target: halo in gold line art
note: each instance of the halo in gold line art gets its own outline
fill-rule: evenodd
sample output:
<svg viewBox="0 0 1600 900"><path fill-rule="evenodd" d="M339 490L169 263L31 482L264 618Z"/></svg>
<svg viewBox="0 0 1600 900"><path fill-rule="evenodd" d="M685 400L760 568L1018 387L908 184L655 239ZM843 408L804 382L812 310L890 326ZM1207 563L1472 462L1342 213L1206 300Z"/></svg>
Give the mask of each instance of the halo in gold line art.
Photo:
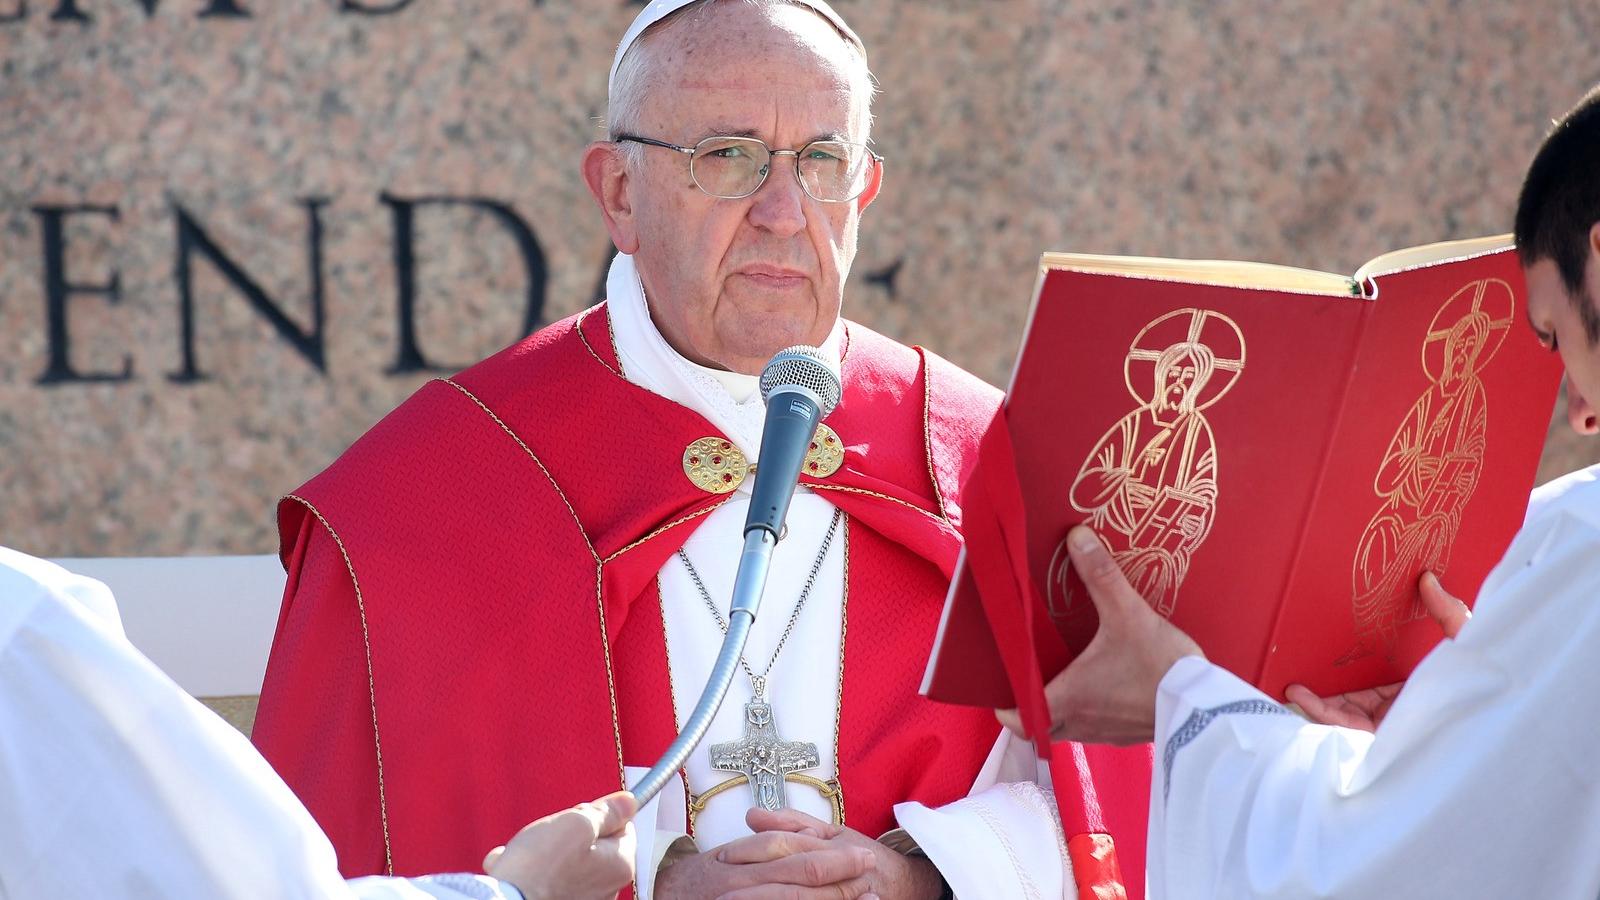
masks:
<svg viewBox="0 0 1600 900"><path fill-rule="evenodd" d="M1214 370L1219 374L1211 378L1194 405L1196 411L1207 409L1231 390L1246 363L1245 343L1241 330L1230 318L1211 310L1185 308L1166 313L1146 325L1131 342L1124 364L1124 381L1129 394L1143 406L1151 404L1152 398L1145 396L1135 387L1134 370L1136 365L1148 365L1152 370L1165 349L1179 343L1206 344L1215 354ZM1189 316L1186 328L1176 319ZM1153 384L1153 377L1139 380ZM1227 373L1226 378L1220 377L1220 373Z"/></svg>

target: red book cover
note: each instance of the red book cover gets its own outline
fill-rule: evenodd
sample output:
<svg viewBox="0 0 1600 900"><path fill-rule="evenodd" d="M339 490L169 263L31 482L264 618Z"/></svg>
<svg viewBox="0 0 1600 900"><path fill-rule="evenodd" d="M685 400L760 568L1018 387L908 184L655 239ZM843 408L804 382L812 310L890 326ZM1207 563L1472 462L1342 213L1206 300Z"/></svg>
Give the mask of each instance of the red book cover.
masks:
<svg viewBox="0 0 1600 900"><path fill-rule="evenodd" d="M1144 598L1197 640L1210 659L1277 697L1293 682L1327 695L1401 680L1440 638L1415 589L1420 572L1433 569L1451 592L1470 600L1522 522L1559 381L1560 361L1539 345L1524 322L1525 286L1508 236L1401 250L1370 262L1352 277L1258 264L1049 254L1045 258L1030 320L1005 405L963 503L969 536L922 689L932 699L994 707L1018 706L1013 688L1051 678L1093 635L1097 622L1085 589L1067 564L1064 534L1078 522L1093 525Z"/></svg>

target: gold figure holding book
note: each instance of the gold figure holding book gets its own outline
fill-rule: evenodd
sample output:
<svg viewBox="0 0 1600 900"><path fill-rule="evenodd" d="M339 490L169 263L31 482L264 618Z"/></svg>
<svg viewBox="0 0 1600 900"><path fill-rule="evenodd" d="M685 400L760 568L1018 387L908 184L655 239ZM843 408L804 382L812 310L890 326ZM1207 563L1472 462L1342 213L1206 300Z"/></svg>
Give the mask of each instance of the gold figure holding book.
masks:
<svg viewBox="0 0 1600 900"><path fill-rule="evenodd" d="M1203 411L1229 391L1245 366L1245 345L1242 333L1230 318L1209 310L1179 309L1150 322L1133 341L1124 363L1125 385L1140 406L1120 419L1100 440L1084 462L1071 487L1070 502L1101 535L1133 585L1162 614L1171 616L1192 555L1211 531L1218 494L1216 447L1212 431ZM1064 541L1052 561L1048 589L1051 614L1062 619L1089 605L1069 588ZM1149 385L1147 397L1135 384Z"/></svg>
<svg viewBox="0 0 1600 900"><path fill-rule="evenodd" d="M1516 299L1507 282L1486 278L1461 287L1436 313L1422 346L1422 366L1433 383L1412 406L1391 441L1374 480L1374 492L1383 501L1361 536L1353 567L1353 605L1358 645L1345 659L1351 660L1380 651L1392 654L1400 626L1426 615L1413 584L1421 570L1445 572L1461 517L1478 484L1485 450L1488 419L1486 395L1478 374L1498 350L1513 319Z"/></svg>

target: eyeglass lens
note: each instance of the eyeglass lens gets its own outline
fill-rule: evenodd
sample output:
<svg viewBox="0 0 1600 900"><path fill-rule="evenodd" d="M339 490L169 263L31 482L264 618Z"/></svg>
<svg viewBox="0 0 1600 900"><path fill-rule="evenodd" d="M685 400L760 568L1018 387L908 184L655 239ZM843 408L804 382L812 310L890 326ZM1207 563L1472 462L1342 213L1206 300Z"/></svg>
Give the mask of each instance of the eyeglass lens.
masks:
<svg viewBox="0 0 1600 900"><path fill-rule="evenodd" d="M713 137L698 143L690 160L692 177L702 190L717 197L732 199L742 198L755 192L765 180L772 155L766 145L755 139L731 137ZM839 202L854 199L865 189L871 156L864 145L834 141L819 141L805 146L797 158L797 172L803 188L814 199L826 202Z"/></svg>

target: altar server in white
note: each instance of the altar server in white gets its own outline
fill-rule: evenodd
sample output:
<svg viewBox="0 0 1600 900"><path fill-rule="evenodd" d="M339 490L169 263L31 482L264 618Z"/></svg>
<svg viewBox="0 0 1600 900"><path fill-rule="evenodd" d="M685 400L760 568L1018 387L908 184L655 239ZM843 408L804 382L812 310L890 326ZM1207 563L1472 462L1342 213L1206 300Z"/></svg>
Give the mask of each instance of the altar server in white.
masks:
<svg viewBox="0 0 1600 900"><path fill-rule="evenodd" d="M1073 560L1089 587L1103 622L1093 645L1049 686L1057 735L1082 740L1157 742L1150 824L1149 889L1152 898L1596 898L1600 891L1600 583L1600 465L1552 481L1534 493L1524 526L1480 591L1475 614L1455 631L1451 603L1431 575L1423 576L1423 594L1450 637L1423 660L1387 710L1370 705L1375 732L1307 722L1204 658L1195 644L1141 601L1088 528L1074 531ZM1524 181L1515 228L1529 291L1528 320L1537 338L1566 365L1570 423L1580 434L1595 434L1600 381L1600 93L1597 89L1555 126ZM1350 698L1324 702L1300 695L1319 718L1358 722L1363 715Z"/></svg>
<svg viewBox="0 0 1600 900"><path fill-rule="evenodd" d="M339 875L332 846L301 804L243 736L188 695L127 641L109 588L48 562L0 547L0 900L42 898L361 898L367 900L520 900L611 897L632 878L632 797L623 793L552 816L524 829L485 860L492 875L452 874L410 879L372 877L345 882Z"/></svg>

